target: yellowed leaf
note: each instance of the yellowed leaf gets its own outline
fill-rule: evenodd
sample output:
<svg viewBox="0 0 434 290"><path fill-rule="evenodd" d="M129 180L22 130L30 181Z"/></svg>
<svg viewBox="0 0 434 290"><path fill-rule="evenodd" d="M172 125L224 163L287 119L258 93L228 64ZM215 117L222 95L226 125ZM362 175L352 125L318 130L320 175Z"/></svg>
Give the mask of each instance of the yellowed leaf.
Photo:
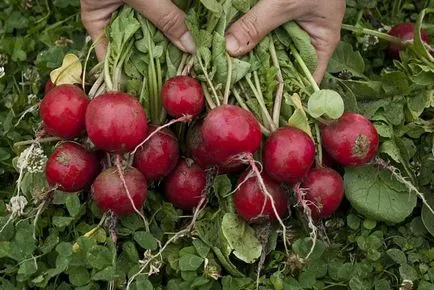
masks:
<svg viewBox="0 0 434 290"><path fill-rule="evenodd" d="M62 66L50 72L50 77L51 81L56 85L81 83L82 67L81 63L79 59L76 55L72 54L66 54L63 60Z"/></svg>

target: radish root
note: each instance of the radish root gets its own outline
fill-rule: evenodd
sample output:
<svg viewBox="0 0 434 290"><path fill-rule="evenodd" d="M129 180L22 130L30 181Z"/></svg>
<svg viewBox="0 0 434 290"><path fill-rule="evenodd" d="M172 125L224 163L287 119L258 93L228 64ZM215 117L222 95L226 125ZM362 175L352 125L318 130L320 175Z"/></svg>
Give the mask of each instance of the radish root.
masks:
<svg viewBox="0 0 434 290"><path fill-rule="evenodd" d="M140 216L144 223L146 228L148 229L148 223L146 219L143 214L139 211L135 205L131 195L128 188L123 172L121 165L121 160L120 155L116 155L116 159L115 163L118 173L123 184L123 186L130 202L135 212Z"/></svg>
<svg viewBox="0 0 434 290"><path fill-rule="evenodd" d="M260 166L261 170L259 170L257 164L256 166L257 161L255 160L254 159L252 154L250 153L245 153L238 156L239 160L240 160L245 163L249 164L254 175L256 176L258 184L266 198L265 199L262 211L264 210L265 205L267 201L267 199L270 199L273 210L274 213L278 221L282 228L282 230L284 246L286 254L290 253L289 252L286 239L286 227L279 215L276 208L274 199L267 189L261 175L262 167L263 166ZM246 179L248 179L247 176Z"/></svg>
<svg viewBox="0 0 434 290"><path fill-rule="evenodd" d="M301 188L299 183L295 185L294 189L298 200L298 205L302 206L303 212L308 221L308 226L311 231L309 235L312 241L312 245L309 252L308 253L304 259L308 259L313 252L316 245L318 228L315 225L312 216L312 212L309 206L313 206L318 207L316 204L311 201L305 199L306 193L306 189Z"/></svg>
<svg viewBox="0 0 434 290"><path fill-rule="evenodd" d="M406 187L409 191L409 193L414 192L421 199L423 203L428 209L432 214L434 214L434 210L433 209L428 203L423 193L418 190L415 186L400 173L399 169L393 166L388 162L378 157L374 159L374 165L375 165L388 171L392 174L392 176Z"/></svg>
<svg viewBox="0 0 434 290"><path fill-rule="evenodd" d="M191 115L185 115L181 117L180 118L174 119L163 125L159 127L145 138L139 145L137 145L131 154L133 156L140 147L141 147L150 139L156 134L160 131L167 127L171 126L173 124L180 122L188 122L192 121L193 116Z"/></svg>

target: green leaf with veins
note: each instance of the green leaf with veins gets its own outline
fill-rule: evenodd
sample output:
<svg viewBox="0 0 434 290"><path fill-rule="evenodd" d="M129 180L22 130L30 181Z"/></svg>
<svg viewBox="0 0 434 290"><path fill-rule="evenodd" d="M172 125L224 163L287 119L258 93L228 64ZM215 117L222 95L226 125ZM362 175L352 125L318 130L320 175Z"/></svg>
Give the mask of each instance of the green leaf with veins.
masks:
<svg viewBox="0 0 434 290"><path fill-rule="evenodd" d="M255 262L257 258L261 255L262 247L261 243L259 241L255 236L254 230L243 220L237 215L232 213L228 213L224 215L221 227L224 236L233 250L234 250L234 255L241 260L247 263L251 263Z"/></svg>
<svg viewBox="0 0 434 290"><path fill-rule="evenodd" d="M324 89L319 91L314 92L310 97L308 101L308 111L311 116L315 118L318 118L324 115L332 119L337 119L343 115L344 111L344 103L342 97L337 92L333 90Z"/></svg>
<svg viewBox="0 0 434 290"><path fill-rule="evenodd" d="M341 41L334 52L328 64L327 72L331 73L350 72L353 76L362 78L365 76L363 75L365 68L365 64L362 56L359 51L354 51L352 45L346 42Z"/></svg>
<svg viewBox="0 0 434 290"><path fill-rule="evenodd" d="M402 222L405 218L411 214L416 204L417 199L415 193L409 193L407 188L399 182L390 178L390 173L382 169L378 169L369 165L355 168L346 168L344 177L345 185L345 195L355 209L362 214L371 219L391 223L397 223ZM390 179L389 183L393 184L393 188L384 183L385 178Z"/></svg>

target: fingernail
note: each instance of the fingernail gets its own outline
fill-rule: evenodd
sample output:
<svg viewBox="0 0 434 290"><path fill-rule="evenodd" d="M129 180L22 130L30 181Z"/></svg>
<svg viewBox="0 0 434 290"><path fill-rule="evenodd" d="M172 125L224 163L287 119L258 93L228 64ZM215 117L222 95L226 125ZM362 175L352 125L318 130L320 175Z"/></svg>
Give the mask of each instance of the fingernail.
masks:
<svg viewBox="0 0 434 290"><path fill-rule="evenodd" d="M239 50L240 46L238 40L232 35L230 34L226 36L226 50L231 53L235 53Z"/></svg>
<svg viewBox="0 0 434 290"><path fill-rule="evenodd" d="M195 44L192 36L190 32L188 32L188 31L184 33L180 39L180 42L183 47L184 47L187 52L194 53L195 51Z"/></svg>

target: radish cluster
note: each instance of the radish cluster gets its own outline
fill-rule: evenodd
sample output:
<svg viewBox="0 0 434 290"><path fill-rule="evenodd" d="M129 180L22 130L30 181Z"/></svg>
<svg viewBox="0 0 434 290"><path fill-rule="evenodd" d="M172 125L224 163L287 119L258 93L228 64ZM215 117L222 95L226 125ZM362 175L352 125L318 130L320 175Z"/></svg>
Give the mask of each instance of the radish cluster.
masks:
<svg viewBox="0 0 434 290"><path fill-rule="evenodd" d="M112 91L103 93L90 101L82 89L77 86L68 84L56 86L48 80L45 88L46 94L41 103L40 113L45 133L65 139L54 151L48 160L45 171L47 180L51 187L67 192L75 192L90 188L94 202L104 211L111 211L117 215L126 215L140 210L146 198L149 183L163 181L166 196L176 207L186 210L191 210L197 206L203 195L207 180L204 169L192 161L180 157L180 148L177 137L167 128L149 125L145 110L136 98L126 93ZM196 116L202 111L204 103L202 90L198 82L193 78L180 76L168 80L163 87L161 98L166 109L171 116L178 117L187 115ZM123 165L122 158L126 154L132 154L131 164ZM87 137L93 147L92 151L79 143ZM115 159L115 167L111 164Z"/></svg>

